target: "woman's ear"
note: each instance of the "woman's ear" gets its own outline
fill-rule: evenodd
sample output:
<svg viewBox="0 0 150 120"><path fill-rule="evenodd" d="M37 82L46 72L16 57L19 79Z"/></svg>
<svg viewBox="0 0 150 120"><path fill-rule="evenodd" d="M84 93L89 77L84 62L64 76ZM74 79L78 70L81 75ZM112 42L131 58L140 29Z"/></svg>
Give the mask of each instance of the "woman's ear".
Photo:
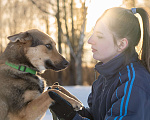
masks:
<svg viewBox="0 0 150 120"><path fill-rule="evenodd" d="M123 39L117 41L118 51L121 52L125 50L128 46L128 42L127 38L123 38Z"/></svg>

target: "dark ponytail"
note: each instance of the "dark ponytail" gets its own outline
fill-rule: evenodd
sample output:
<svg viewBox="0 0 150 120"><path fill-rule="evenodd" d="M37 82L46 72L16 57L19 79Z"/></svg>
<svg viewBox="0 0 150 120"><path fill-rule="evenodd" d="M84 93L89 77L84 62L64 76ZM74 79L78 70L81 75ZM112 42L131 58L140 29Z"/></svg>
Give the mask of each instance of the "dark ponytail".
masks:
<svg viewBox="0 0 150 120"><path fill-rule="evenodd" d="M149 17L147 12L142 8L136 8L136 12L139 13L142 18L143 24L143 43L141 51L142 49L141 53L142 51L141 56L141 60L142 64L146 67L149 72L150 72L150 33L149 26L150 28L149 23Z"/></svg>

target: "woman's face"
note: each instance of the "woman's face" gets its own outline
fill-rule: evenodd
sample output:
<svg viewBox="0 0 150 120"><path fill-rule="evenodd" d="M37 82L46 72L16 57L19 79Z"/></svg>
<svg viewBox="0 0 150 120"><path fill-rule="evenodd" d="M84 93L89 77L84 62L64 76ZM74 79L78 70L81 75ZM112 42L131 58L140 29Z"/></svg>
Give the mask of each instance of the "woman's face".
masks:
<svg viewBox="0 0 150 120"><path fill-rule="evenodd" d="M117 46L114 42L114 37L112 33L109 29L106 23L106 19L101 18L96 24L94 28L94 31L91 37L89 38L88 43L92 45L91 46L93 54L93 58L102 62L105 63L109 61L119 54L121 53L118 51L118 47Z"/></svg>

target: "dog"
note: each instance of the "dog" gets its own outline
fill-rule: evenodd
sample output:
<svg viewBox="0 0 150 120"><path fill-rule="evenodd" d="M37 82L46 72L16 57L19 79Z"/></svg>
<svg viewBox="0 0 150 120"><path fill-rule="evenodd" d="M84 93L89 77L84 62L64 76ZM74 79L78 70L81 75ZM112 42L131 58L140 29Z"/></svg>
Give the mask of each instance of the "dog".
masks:
<svg viewBox="0 0 150 120"><path fill-rule="evenodd" d="M36 29L26 31L7 37L10 41L7 46L5 50L0 57L0 120L41 120L46 111L49 107L54 101L50 97L48 94L49 91L53 91L69 102L75 110L79 110L82 106L81 102L70 94L62 87L60 87L60 90L52 89L45 91L46 83L44 79L37 74L37 71L41 73L47 69L51 69L57 71L64 69L68 66L68 62L56 49L56 44L53 39L46 34ZM53 88L57 87L54 84Z"/></svg>

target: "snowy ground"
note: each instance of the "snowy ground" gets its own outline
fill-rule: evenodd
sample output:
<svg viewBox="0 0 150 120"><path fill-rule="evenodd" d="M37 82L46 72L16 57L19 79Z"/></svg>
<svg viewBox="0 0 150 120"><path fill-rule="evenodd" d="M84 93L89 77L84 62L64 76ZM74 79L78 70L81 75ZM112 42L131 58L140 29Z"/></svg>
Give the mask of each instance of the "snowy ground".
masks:
<svg viewBox="0 0 150 120"><path fill-rule="evenodd" d="M87 99L89 94L91 90L91 86L65 86L65 90L66 89L72 93L74 95L82 102L85 107L88 107L87 103ZM49 111L48 109L44 118L41 120L52 120L52 116L50 112Z"/></svg>

